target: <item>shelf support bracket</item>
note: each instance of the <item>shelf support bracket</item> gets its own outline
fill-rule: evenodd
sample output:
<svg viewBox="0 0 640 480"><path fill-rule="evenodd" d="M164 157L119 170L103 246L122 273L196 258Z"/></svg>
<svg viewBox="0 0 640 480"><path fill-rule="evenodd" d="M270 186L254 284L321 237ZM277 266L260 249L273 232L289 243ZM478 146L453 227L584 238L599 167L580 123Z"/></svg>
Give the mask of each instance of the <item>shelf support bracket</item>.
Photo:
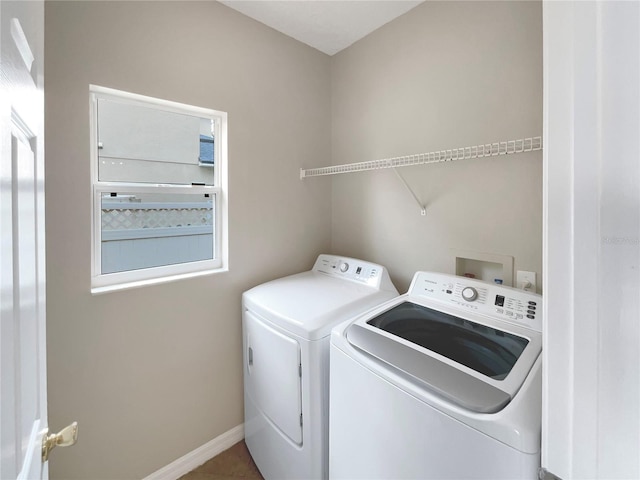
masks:
<svg viewBox="0 0 640 480"><path fill-rule="evenodd" d="M424 205L402 175L399 173L393 164L391 167L394 172L404 185L420 208L421 214L422 216L426 216L426 205Z"/></svg>

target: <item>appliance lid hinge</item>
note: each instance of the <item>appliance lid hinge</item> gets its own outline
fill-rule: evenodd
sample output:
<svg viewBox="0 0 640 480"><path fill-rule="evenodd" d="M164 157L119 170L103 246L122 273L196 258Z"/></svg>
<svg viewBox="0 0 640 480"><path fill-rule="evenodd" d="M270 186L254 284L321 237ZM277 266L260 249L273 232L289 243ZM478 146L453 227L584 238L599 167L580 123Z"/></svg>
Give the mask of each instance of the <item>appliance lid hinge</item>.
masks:
<svg viewBox="0 0 640 480"><path fill-rule="evenodd" d="M557 476L550 472L545 468L541 466L538 470L538 479L541 480L562 480Z"/></svg>

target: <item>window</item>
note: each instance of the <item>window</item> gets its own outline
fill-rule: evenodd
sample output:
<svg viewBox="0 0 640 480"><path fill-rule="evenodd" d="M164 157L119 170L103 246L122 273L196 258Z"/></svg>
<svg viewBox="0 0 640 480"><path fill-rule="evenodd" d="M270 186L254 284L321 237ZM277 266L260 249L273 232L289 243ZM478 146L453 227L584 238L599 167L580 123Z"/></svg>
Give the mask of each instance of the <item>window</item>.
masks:
<svg viewBox="0 0 640 480"><path fill-rule="evenodd" d="M92 289L93 293L227 270L226 142L227 113L142 96L91 85L91 144L93 196Z"/></svg>
<svg viewBox="0 0 640 480"><path fill-rule="evenodd" d="M204 134L200 134L200 155L199 157L200 165L207 165L214 166L214 137Z"/></svg>

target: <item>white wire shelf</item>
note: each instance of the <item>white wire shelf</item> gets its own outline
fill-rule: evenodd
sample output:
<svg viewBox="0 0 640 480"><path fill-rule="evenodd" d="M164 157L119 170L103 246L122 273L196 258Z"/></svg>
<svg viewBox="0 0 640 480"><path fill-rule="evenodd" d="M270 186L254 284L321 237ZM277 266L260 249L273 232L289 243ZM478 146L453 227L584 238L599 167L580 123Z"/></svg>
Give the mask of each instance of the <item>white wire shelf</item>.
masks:
<svg viewBox="0 0 640 480"><path fill-rule="evenodd" d="M410 166L479 158L503 155L507 155L542 150L542 137L536 137L458 148L377 160L340 165L307 169L300 169L300 178L331 175L364 171Z"/></svg>

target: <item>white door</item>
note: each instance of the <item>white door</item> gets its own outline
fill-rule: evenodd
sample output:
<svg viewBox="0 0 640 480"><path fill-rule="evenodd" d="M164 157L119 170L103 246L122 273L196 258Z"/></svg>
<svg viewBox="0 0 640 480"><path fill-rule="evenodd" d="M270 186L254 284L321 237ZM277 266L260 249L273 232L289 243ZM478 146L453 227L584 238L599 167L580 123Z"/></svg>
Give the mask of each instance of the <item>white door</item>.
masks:
<svg viewBox="0 0 640 480"><path fill-rule="evenodd" d="M1 36L0 77L2 96L0 107L0 186L0 293L1 315L0 342L0 421L1 440L0 479L28 478L32 479L47 478L48 472L41 459L42 439L47 426L45 327L44 184L43 132L44 110L43 79L43 40L44 2L19 1L13 2L3 0L0 4L0 32Z"/></svg>
<svg viewBox="0 0 640 480"><path fill-rule="evenodd" d="M542 467L563 479L640 479L640 97L640 2L562 2L544 1L545 153L544 158L545 210L544 303Z"/></svg>

